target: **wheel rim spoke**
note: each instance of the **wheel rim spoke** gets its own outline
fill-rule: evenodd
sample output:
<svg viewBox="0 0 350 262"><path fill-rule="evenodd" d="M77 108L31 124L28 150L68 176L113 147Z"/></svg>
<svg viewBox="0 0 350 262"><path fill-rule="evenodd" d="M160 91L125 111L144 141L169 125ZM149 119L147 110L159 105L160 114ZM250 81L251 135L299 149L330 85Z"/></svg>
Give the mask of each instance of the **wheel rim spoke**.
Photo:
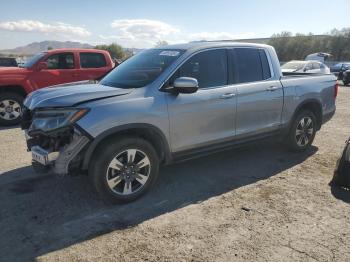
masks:
<svg viewBox="0 0 350 262"><path fill-rule="evenodd" d="M19 117L20 113L16 111L14 111L11 113L14 117L15 118Z"/></svg>
<svg viewBox="0 0 350 262"><path fill-rule="evenodd" d="M127 150L127 153L128 163L134 163L136 154L137 151L134 149L131 149Z"/></svg>
<svg viewBox="0 0 350 262"><path fill-rule="evenodd" d="M109 167L114 169L118 170L118 171L122 169L123 165L117 158L114 158L110 164Z"/></svg>
<svg viewBox="0 0 350 262"><path fill-rule="evenodd" d="M309 127L311 126L312 122L313 121L309 118L308 118L306 123L306 127L310 128Z"/></svg>
<svg viewBox="0 0 350 262"><path fill-rule="evenodd" d="M145 184L148 179L148 176L143 175L141 174L137 174L136 176L136 180L143 185Z"/></svg>
<svg viewBox="0 0 350 262"><path fill-rule="evenodd" d="M296 131L296 136L298 136L302 134L304 132L302 130L298 129Z"/></svg>
<svg viewBox="0 0 350 262"><path fill-rule="evenodd" d="M9 100L4 100L2 101L1 102L1 103L3 106L5 108L9 106L10 106L10 104Z"/></svg>
<svg viewBox="0 0 350 262"><path fill-rule="evenodd" d="M149 160L147 156L146 156L141 160L139 161L137 165L140 169L150 165L150 164Z"/></svg>
<svg viewBox="0 0 350 262"><path fill-rule="evenodd" d="M303 136L301 135L298 140L297 143L300 145L302 145L302 140Z"/></svg>
<svg viewBox="0 0 350 262"><path fill-rule="evenodd" d="M2 113L4 114L0 114L1 117L2 115L2 118L6 120L10 120L10 114L6 112Z"/></svg>
<svg viewBox="0 0 350 262"><path fill-rule="evenodd" d="M117 177L114 177L110 179L107 181L110 188L113 188L117 186L122 180L123 179L119 176L115 176Z"/></svg>
<svg viewBox="0 0 350 262"><path fill-rule="evenodd" d="M132 192L132 185L130 181L126 181L124 185L123 192L123 194L131 194Z"/></svg>

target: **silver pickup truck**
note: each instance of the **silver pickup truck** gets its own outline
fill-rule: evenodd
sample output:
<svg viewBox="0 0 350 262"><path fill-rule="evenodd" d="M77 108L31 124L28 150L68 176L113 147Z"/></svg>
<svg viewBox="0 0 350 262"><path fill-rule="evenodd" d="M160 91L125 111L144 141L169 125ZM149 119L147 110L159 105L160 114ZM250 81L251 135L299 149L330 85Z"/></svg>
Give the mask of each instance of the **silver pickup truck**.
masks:
<svg viewBox="0 0 350 262"><path fill-rule="evenodd" d="M312 143L316 133L326 121L330 119L335 112L335 101L338 90L336 79L333 75L282 75L278 58L273 47L264 45L229 42L198 42L145 50L129 59L111 72L98 84L74 84L63 87L42 89L29 95L25 101L22 116L22 127L25 131L28 147L32 153L34 169L40 171L51 171L61 174L86 171L95 188L105 200L124 202L134 200L148 190L156 180L160 164L168 164L175 161L187 159L271 136L284 140L290 149L297 151L306 150Z"/></svg>

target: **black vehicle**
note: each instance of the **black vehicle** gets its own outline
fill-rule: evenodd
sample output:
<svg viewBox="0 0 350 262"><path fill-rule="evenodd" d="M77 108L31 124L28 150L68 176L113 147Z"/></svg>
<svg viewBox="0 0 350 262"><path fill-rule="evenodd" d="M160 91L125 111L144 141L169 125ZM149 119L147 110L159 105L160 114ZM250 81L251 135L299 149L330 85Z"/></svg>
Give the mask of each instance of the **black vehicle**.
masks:
<svg viewBox="0 0 350 262"><path fill-rule="evenodd" d="M342 79L340 80L342 80L344 85L348 85L350 82L350 70L347 70L343 72Z"/></svg>
<svg viewBox="0 0 350 262"><path fill-rule="evenodd" d="M343 78L343 72L349 69L350 69L350 62L340 62L342 63L338 63L330 67L330 69L331 73L332 73L338 77L338 80L342 80Z"/></svg>
<svg viewBox="0 0 350 262"><path fill-rule="evenodd" d="M15 58L7 57L0 57L0 67L18 67L18 64Z"/></svg>
<svg viewBox="0 0 350 262"><path fill-rule="evenodd" d="M335 171L333 179L331 183L338 186L343 187L350 188L350 138L345 142L345 147L341 156L339 160L338 159L337 167Z"/></svg>

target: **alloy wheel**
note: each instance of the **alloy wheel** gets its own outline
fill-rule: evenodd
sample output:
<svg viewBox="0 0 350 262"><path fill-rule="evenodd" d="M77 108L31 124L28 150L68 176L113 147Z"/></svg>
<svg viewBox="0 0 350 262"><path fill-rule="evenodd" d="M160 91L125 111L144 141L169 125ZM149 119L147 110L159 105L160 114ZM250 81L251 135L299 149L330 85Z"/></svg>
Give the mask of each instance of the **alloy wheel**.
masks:
<svg viewBox="0 0 350 262"><path fill-rule="evenodd" d="M0 101L0 118L1 118L8 121L17 119L20 116L21 112L21 106L17 101L9 99L5 99L5 100Z"/></svg>
<svg viewBox="0 0 350 262"><path fill-rule="evenodd" d="M312 138L312 137L314 133L314 125L313 121L311 117L303 117L299 122L296 128L295 138L298 146L301 147L303 147L307 145Z"/></svg>
<svg viewBox="0 0 350 262"><path fill-rule="evenodd" d="M112 160L109 165L107 169L106 176L106 181L109 188L115 193L121 195L129 195L134 193L142 189L148 180L151 170L151 166L149 158L143 151L136 149L127 149L116 155Z"/></svg>

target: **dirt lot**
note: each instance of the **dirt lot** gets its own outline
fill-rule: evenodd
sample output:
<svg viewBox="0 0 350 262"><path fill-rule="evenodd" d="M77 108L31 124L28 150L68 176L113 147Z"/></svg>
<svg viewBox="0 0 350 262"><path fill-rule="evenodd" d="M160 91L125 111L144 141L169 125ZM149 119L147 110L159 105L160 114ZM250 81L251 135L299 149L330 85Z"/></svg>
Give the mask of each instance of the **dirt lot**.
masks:
<svg viewBox="0 0 350 262"><path fill-rule="evenodd" d="M327 123L317 135L314 146L309 152L302 154L287 153L280 145L269 142L260 143L242 149L229 151L175 165L162 168L160 178L153 191L138 201L127 205L107 206L98 199L84 176L71 177L45 176L35 174L30 167L30 155L25 150L25 142L21 131L17 128L0 130L0 229L0 261L95 261L100 260L111 261L279 261L350 261L350 192L328 186L337 159L346 139L350 134L350 87L341 87L337 105L337 113L331 122Z"/></svg>

